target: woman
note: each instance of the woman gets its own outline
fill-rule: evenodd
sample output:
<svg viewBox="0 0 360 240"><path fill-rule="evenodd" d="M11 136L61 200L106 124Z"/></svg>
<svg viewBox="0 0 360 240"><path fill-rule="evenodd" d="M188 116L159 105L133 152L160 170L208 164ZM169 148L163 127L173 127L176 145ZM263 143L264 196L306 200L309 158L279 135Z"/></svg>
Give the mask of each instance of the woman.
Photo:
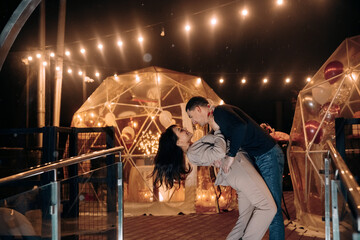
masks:
<svg viewBox="0 0 360 240"><path fill-rule="evenodd" d="M239 217L235 226L227 237L227 239L246 239L257 240L262 238L269 226L277 210L275 203L264 181L248 159L247 155L243 152L238 152L234 162L230 169L226 174L220 169L215 182L216 185L230 186L237 191L238 199ZM215 130L214 134L209 134L194 143L191 143L192 133L175 125L170 126L161 136L159 142L159 148L155 160L155 166L152 174L154 177L154 185L159 187L163 184L169 188L173 187L174 182L180 183L191 170L190 166L186 166L184 153L186 154L190 162L199 166L221 165L221 159L225 158L226 150L226 142L216 125L211 127Z"/></svg>

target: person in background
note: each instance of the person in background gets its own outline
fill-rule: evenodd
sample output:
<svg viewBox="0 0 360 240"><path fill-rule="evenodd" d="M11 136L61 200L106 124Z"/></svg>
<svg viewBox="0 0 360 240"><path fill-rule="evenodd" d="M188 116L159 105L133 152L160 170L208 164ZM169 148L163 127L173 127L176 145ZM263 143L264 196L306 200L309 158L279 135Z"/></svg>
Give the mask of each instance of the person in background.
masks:
<svg viewBox="0 0 360 240"><path fill-rule="evenodd" d="M277 211L275 202L270 192L262 178L249 160L246 153L239 151L235 156L236 160L228 173L224 173L221 169L217 175L215 183L217 185L231 186L238 193L238 199L239 217L234 227L227 237L228 240L261 240ZM152 175L154 178L154 186L159 187L164 184L167 188L172 188L176 183L180 185L180 181L185 179L186 175L191 171L191 167L186 164L185 154L193 165L204 166L221 166L221 161L225 158L227 149L224 137L218 129L218 126L213 125L214 133L206 135L194 143L191 143L192 133L176 125L172 125L163 132L159 140L159 148L154 160L155 166Z"/></svg>
<svg viewBox="0 0 360 240"><path fill-rule="evenodd" d="M250 117L247 114L237 107L229 105L210 106L209 102L201 96L197 96L190 99L186 105L186 111L193 124L198 124L202 126L215 122L219 127L221 132L225 137L225 139L230 141L230 148L225 159L222 164L222 168L225 173L229 171L234 161L234 159L239 149L248 153L250 157L254 160L272 195L277 206L277 212L269 228L270 234L270 240L283 240L285 237L285 231L281 206L282 188L282 177L284 166L284 156L282 150L270 136Z"/></svg>

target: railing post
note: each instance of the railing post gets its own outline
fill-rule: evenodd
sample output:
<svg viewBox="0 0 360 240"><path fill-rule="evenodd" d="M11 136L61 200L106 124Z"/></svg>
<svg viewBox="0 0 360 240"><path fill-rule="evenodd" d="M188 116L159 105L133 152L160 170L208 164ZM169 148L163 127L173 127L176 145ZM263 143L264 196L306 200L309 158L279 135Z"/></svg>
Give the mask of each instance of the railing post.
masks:
<svg viewBox="0 0 360 240"><path fill-rule="evenodd" d="M116 170L114 165L113 165L115 162L115 158L114 154L112 154L106 156L106 165L111 166L113 167L107 167L107 175L106 179L107 189L107 212L116 212L116 179L115 174L116 176ZM114 147L114 141L115 135L114 128L112 127L107 127L103 130L105 130L106 136L106 144L107 148L111 148Z"/></svg>
<svg viewBox="0 0 360 240"><path fill-rule="evenodd" d="M325 238L326 240L330 240L330 180L329 163L329 159L327 156L324 161L325 169Z"/></svg>
<svg viewBox="0 0 360 240"><path fill-rule="evenodd" d="M117 184L118 188L118 230L118 240L123 240L123 171L123 164L121 160L121 154L119 151L119 156L120 160L118 164Z"/></svg>
<svg viewBox="0 0 360 240"><path fill-rule="evenodd" d="M52 228L51 235L51 239L54 240L60 240L61 238L61 230L60 203L60 182L58 182L56 177L56 173L57 169L53 170L54 174L54 180L51 184L51 200L50 204L51 224Z"/></svg>
<svg viewBox="0 0 360 240"><path fill-rule="evenodd" d="M337 196L338 192L338 188L339 180L331 180L331 196L332 210L332 218L333 236L333 240L340 240L339 229L339 221L338 204L338 200Z"/></svg>
<svg viewBox="0 0 360 240"><path fill-rule="evenodd" d="M79 201L78 197L79 193L79 187L78 168L78 164L74 164L68 167L69 180L68 182L69 188L69 201L63 205L64 211L62 212L66 212L63 217L70 218L76 218L76 220L79 216ZM69 157L77 156L78 154L78 134L77 129L73 127L72 129L71 127L71 132L69 138ZM77 223L73 225L74 229L78 230L78 226Z"/></svg>

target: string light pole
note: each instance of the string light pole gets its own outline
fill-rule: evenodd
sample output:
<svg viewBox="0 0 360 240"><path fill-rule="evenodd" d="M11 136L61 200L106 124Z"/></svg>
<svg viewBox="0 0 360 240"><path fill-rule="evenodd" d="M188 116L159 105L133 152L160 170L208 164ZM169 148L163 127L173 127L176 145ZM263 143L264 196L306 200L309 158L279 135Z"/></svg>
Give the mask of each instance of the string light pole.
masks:
<svg viewBox="0 0 360 240"><path fill-rule="evenodd" d="M37 116L38 128L46 127L45 126L45 113L46 109L45 102L45 95L46 91L45 87L46 81L46 70L45 68L46 64L42 64L46 61L45 54L45 3L43 0L40 5L40 19L39 38L39 42L41 53L37 54L37 58L39 59L38 69L39 69L38 79L37 100ZM40 134L37 138L37 145L40 147L44 146L43 145L43 140Z"/></svg>
<svg viewBox="0 0 360 240"><path fill-rule="evenodd" d="M60 117L61 97L62 85L63 67L63 63L64 43L65 27L66 5L66 0L60 0L59 16L57 41L57 51L56 70L55 77L56 81L55 86L54 107L53 116L53 125L55 126L59 126L60 124Z"/></svg>

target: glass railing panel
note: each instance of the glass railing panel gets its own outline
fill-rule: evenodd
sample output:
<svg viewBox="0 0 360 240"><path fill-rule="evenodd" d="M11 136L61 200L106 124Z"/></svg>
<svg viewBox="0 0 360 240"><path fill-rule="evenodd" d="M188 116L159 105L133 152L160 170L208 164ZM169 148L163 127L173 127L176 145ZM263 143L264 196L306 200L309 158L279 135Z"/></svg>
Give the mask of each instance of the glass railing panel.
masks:
<svg viewBox="0 0 360 240"><path fill-rule="evenodd" d="M348 204L344 197L344 196L338 186L337 188L337 207L338 211L339 227L339 233L340 239L352 239L352 233L356 232L354 219ZM336 199L332 199L332 201L336 200ZM334 216L331 217L334 218Z"/></svg>
<svg viewBox="0 0 360 240"><path fill-rule="evenodd" d="M0 239L36 239L51 238L53 226L52 225L52 208L51 207L52 203L50 198L53 186L53 184L48 184L40 187L33 187L33 189L29 190L13 196L0 200ZM18 188L22 184L20 181L13 185L15 189L18 185Z"/></svg>
<svg viewBox="0 0 360 240"><path fill-rule="evenodd" d="M112 165L97 168L81 174L75 177L71 177L61 181L60 187L62 208L61 219L61 236L66 239L116 239L117 233L117 172L118 164L112 164ZM91 164L97 167L100 165L92 161ZM95 168L91 166L89 169Z"/></svg>

